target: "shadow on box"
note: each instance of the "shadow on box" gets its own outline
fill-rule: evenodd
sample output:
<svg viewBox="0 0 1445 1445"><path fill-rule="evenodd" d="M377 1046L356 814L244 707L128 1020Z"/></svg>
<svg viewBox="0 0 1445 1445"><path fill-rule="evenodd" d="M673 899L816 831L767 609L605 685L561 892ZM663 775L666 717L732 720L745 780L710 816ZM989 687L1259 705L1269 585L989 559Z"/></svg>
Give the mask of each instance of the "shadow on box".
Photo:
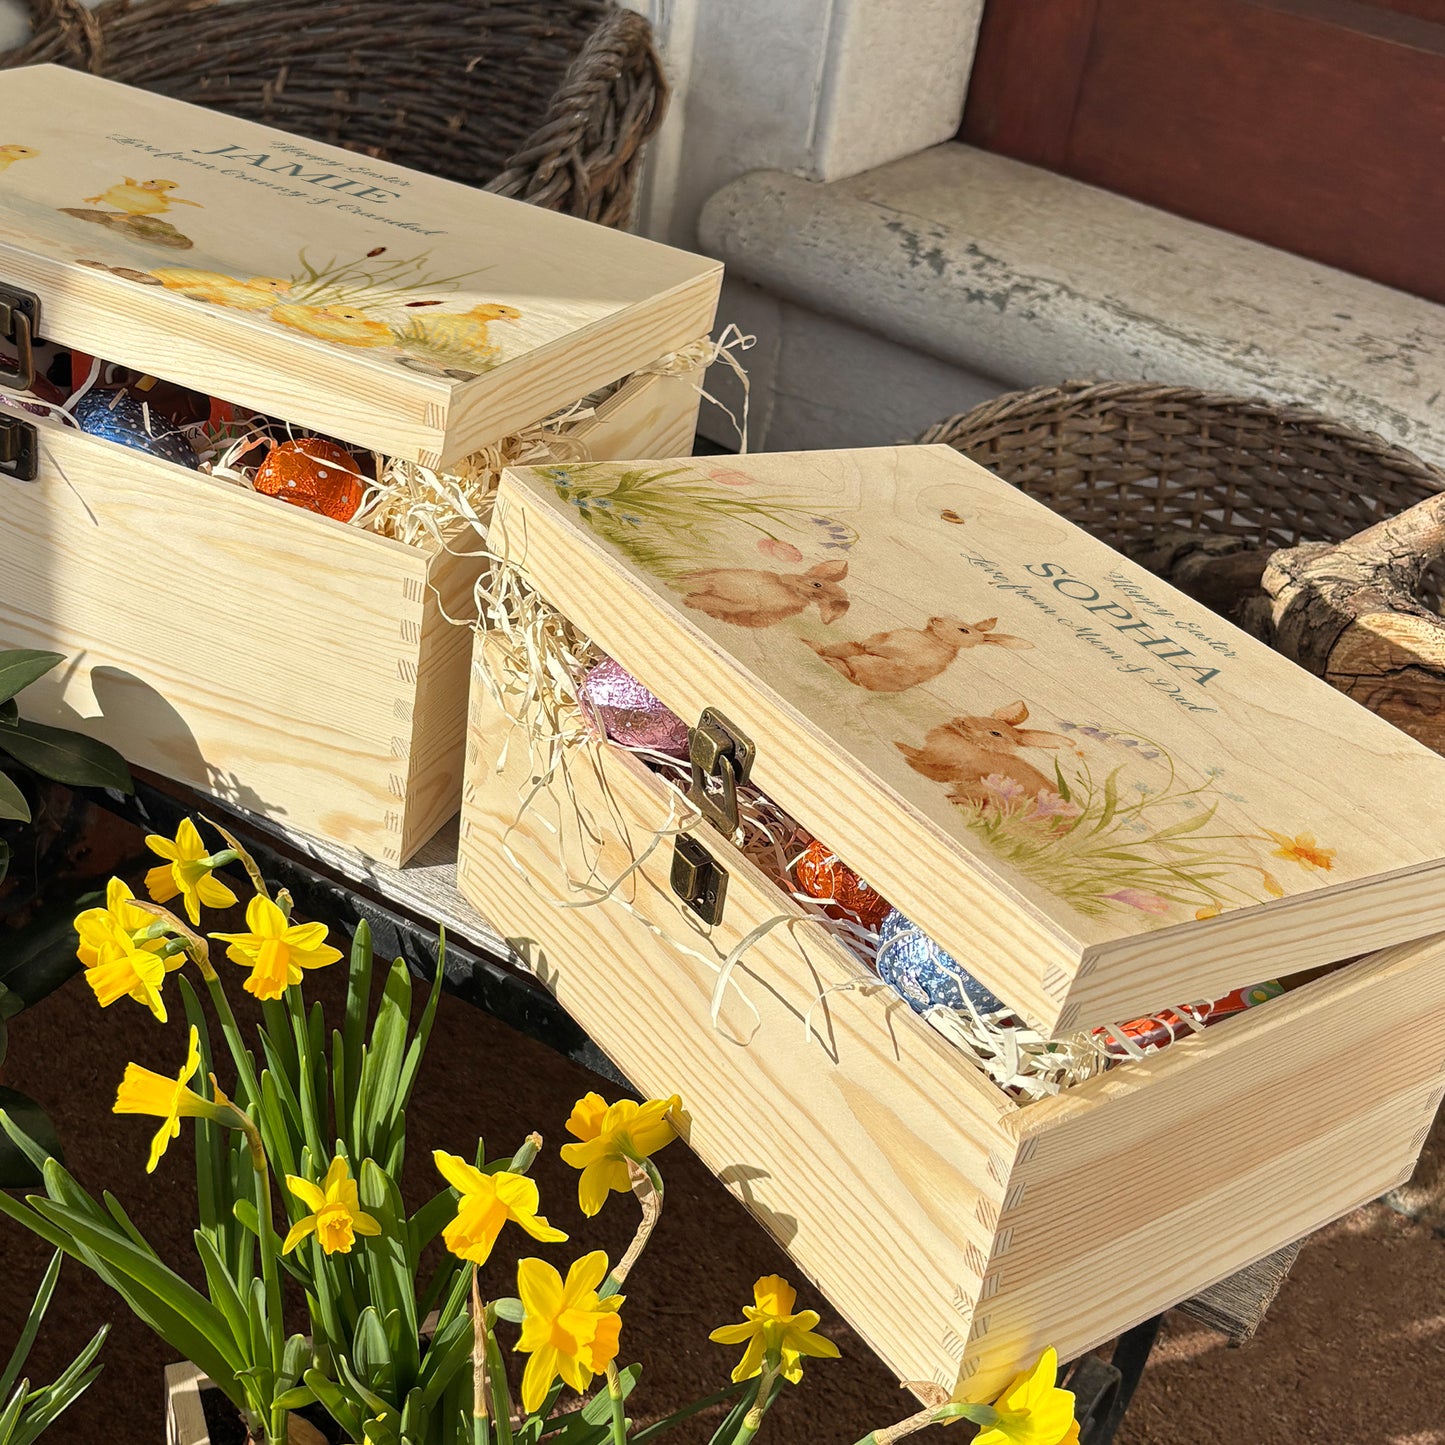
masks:
<svg viewBox="0 0 1445 1445"><path fill-rule="evenodd" d="M242 784L234 774L215 767L203 755L185 718L156 687L133 673L112 665L87 666L85 653L69 659L26 694L26 713L38 722L79 731L118 748L132 763L170 778L192 783L226 803L279 820L287 816L285 807ZM142 735L149 741L151 755L137 758L110 724L109 719L124 719L126 736ZM82 711L72 699L93 698L93 710Z"/></svg>

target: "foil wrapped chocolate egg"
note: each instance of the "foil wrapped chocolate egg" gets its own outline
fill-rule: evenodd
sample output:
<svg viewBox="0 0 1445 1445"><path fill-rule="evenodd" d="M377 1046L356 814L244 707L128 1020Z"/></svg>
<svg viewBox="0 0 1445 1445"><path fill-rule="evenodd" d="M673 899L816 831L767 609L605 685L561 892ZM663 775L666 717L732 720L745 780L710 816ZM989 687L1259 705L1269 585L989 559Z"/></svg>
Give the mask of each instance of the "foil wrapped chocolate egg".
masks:
<svg viewBox="0 0 1445 1445"><path fill-rule="evenodd" d="M1177 1010L1167 1009L1158 1014L1095 1030L1095 1034L1103 1043L1108 1052L1117 1057L1127 1056L1130 1051L1123 1039L1149 1053L1196 1032L1196 1027L1207 1027L1280 995L1286 990L1280 982L1271 980L1230 993L1209 1003L1186 1006L1191 1019L1185 1020Z"/></svg>
<svg viewBox="0 0 1445 1445"><path fill-rule="evenodd" d="M875 967L880 978L900 993L916 1012L923 1013L934 1005L966 1011L965 997L981 1015L1004 1012L1008 1007L895 907L890 910L880 926Z"/></svg>
<svg viewBox="0 0 1445 1445"><path fill-rule="evenodd" d="M610 739L624 746L642 748L685 758L689 750L689 730L685 722L669 709L634 677L612 659L606 659L591 668L581 683L580 692L583 699L591 708Z"/></svg>
<svg viewBox="0 0 1445 1445"><path fill-rule="evenodd" d="M793 868L801 890L813 897L836 905L870 928L878 928L890 911L890 906L886 900L821 842L814 839Z"/></svg>
<svg viewBox="0 0 1445 1445"><path fill-rule="evenodd" d="M356 458L340 444L321 438L308 437L289 440L273 447L259 466L252 480L254 490L340 521L350 521L363 501L365 486Z"/></svg>
<svg viewBox="0 0 1445 1445"><path fill-rule="evenodd" d="M123 391L92 390L84 395L69 409L80 429L91 435L141 451L188 469L197 469L199 459L189 441L164 416L150 410L134 397Z"/></svg>

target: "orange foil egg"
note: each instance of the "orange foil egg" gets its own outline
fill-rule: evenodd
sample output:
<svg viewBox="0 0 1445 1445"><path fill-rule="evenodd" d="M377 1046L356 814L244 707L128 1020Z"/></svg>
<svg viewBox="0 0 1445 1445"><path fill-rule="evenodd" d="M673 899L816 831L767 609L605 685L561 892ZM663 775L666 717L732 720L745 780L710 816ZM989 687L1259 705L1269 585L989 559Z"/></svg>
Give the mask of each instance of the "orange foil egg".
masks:
<svg viewBox="0 0 1445 1445"><path fill-rule="evenodd" d="M356 458L339 444L320 438L300 438L275 445L261 464L253 479L254 490L340 521L349 521L360 506L364 493L364 480L359 474Z"/></svg>
<svg viewBox="0 0 1445 1445"><path fill-rule="evenodd" d="M880 894L843 863L823 844L815 839L809 845L794 868L801 890L813 897L836 904L870 928L876 928L890 911L890 905Z"/></svg>

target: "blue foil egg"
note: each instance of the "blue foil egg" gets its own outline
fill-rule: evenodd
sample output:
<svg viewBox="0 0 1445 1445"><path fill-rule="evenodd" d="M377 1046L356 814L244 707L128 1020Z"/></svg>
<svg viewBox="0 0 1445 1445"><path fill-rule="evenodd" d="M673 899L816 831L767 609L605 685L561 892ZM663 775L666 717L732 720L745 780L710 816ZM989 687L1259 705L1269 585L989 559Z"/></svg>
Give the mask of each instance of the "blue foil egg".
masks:
<svg viewBox="0 0 1445 1445"><path fill-rule="evenodd" d="M916 1012L923 1013L933 1005L966 1011L965 996L981 1014L1005 1011L1006 1005L974 978L897 908L891 910L880 925L876 967L879 977L898 991Z"/></svg>
<svg viewBox="0 0 1445 1445"><path fill-rule="evenodd" d="M196 469L199 463L196 453L184 436L177 432L167 419L151 410L151 431L146 428L146 408L128 393L111 391L90 391L71 408L71 413L83 431L91 435L141 451L188 469Z"/></svg>

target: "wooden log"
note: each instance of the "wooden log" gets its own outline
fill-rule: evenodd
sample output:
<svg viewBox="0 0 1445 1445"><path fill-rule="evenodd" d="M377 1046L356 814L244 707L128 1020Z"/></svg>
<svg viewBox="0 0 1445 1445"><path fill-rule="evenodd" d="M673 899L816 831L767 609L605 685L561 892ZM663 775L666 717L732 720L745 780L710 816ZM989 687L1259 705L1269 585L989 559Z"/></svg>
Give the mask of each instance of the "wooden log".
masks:
<svg viewBox="0 0 1445 1445"><path fill-rule="evenodd" d="M1445 496L1432 497L1338 545L1312 543L1276 552L1264 572L1265 609L1272 641L1281 652L1435 750L1445 754L1445 620L1429 593L1430 568L1445 557Z"/></svg>

